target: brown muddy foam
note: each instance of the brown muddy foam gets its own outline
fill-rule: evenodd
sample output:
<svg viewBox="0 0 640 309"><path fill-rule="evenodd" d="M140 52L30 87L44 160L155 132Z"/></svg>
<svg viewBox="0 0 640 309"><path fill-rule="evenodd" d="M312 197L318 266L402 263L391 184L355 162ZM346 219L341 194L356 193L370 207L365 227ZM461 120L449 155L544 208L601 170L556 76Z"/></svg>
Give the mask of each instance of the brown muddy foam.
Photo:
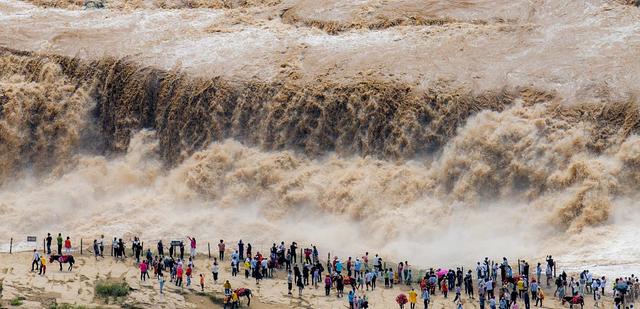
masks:
<svg viewBox="0 0 640 309"><path fill-rule="evenodd" d="M91 88L96 104L94 111L108 151L125 151L132 133L143 128L156 130L159 138L162 156L169 164L173 164L214 141L232 137L269 150L294 149L313 156L333 151L343 155L370 155L389 158L405 158L438 150L468 116L483 109L500 110L512 102L517 93L503 90L477 95L459 89L416 93L408 86L396 83L365 79L344 85L319 79L313 84L247 82L229 82L220 78L204 79L192 78L182 73L139 66L126 60L109 58L89 63L60 56L18 55L5 50L3 57L7 72L16 72L37 83L40 73L48 67L56 67L63 83L65 79L76 87Z"/></svg>
<svg viewBox="0 0 640 309"><path fill-rule="evenodd" d="M74 168L87 154L111 156L126 152L134 135L142 129L152 129L158 142L157 152L167 168L185 169L183 181L197 196L218 201L262 200L270 207L285 212L308 204L324 212L367 220L402 210L426 199L434 199L445 205L460 203L470 206L505 200L533 205L544 212L546 221L563 230L577 230L608 221L618 197L633 195L640 176L640 140L636 135L640 128L640 113L636 101L564 104L547 92L530 89L499 90L480 94L439 85L419 93L407 85L365 79L346 84L320 80L313 84L245 82L193 78L182 73L140 66L125 59L107 58L91 62L58 56L3 50L0 56L0 138L3 180L29 169L41 174L56 170L58 175ZM233 142L210 144L230 138L244 142L243 146ZM384 228L391 234L397 232L393 224ZM322 156L336 152L329 161Z"/></svg>

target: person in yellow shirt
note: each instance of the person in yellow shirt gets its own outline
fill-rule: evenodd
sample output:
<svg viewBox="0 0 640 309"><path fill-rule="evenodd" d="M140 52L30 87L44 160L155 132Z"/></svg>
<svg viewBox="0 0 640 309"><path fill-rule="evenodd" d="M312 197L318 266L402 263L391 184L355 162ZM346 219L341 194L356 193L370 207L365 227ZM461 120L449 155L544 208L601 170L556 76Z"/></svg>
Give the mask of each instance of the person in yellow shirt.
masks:
<svg viewBox="0 0 640 309"><path fill-rule="evenodd" d="M415 308L417 301L417 294L414 289L413 287L408 293L410 306L411 309L415 309Z"/></svg>
<svg viewBox="0 0 640 309"><path fill-rule="evenodd" d="M45 275L46 271L46 263L47 263L46 259L44 255L40 256L40 268L39 275Z"/></svg>
<svg viewBox="0 0 640 309"><path fill-rule="evenodd" d="M223 286L224 287L224 291L225 295L231 295L231 285L229 281L227 280L226 280Z"/></svg>
<svg viewBox="0 0 640 309"><path fill-rule="evenodd" d="M521 277L517 282L517 286L518 292L519 297L522 298L525 290L524 281Z"/></svg>
<svg viewBox="0 0 640 309"><path fill-rule="evenodd" d="M247 259L244 264L245 274L245 278L248 279L250 274L251 268L251 262L250 264L249 259Z"/></svg>
<svg viewBox="0 0 640 309"><path fill-rule="evenodd" d="M232 308L238 308L239 306L239 298L236 292L235 291L231 293L232 303Z"/></svg>

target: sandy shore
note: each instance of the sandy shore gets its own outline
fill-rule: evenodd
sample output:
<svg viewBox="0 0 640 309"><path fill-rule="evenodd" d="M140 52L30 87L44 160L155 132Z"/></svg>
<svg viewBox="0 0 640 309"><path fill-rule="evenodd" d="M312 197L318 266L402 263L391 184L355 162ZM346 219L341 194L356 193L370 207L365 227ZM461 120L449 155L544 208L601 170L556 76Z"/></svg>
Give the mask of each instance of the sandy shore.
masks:
<svg viewBox="0 0 640 309"><path fill-rule="evenodd" d="M264 280L257 287L254 280L246 279L242 276L232 278L226 261L223 266L218 284L213 284L210 272L210 260L201 258L196 260L195 274L203 273L206 279L205 293L199 293L195 285L182 289L177 288L171 283L167 282L164 295L160 295L158 281L153 279L143 282L139 281L139 271L131 257L124 262L116 262L110 257L98 261L86 255L77 257L77 267L71 272L64 271L60 272L57 264L49 265L46 276L40 276L30 271L31 254L27 252L0 255L1 308L11 307L10 301L20 296L25 299L21 307L26 308L49 308L54 303L64 303L97 307L162 308L221 308L220 304L215 303L209 298L220 299L223 292L222 282L229 279L233 288L245 287L250 288L254 294L251 304L251 308L348 308L347 298L337 298L332 290L332 296L326 297L322 288L317 289L309 287L304 290L302 297L288 295L283 271L278 272L276 278ZM98 280L124 280L131 286L131 293L123 299L105 301L94 294L94 286ZM370 301L371 308L396 308L395 297L400 293L406 293L410 288L404 285L397 285L392 289L379 288L365 293ZM433 308L455 308L451 296L446 300L439 294L431 299ZM568 305L562 306L559 301L551 299L552 291L547 291L544 308L568 308ZM464 298L464 308L479 308L478 301ZM600 308L612 308L612 303L610 298L606 298ZM587 297L585 308L594 307L593 301ZM195 277L192 284L197 284Z"/></svg>

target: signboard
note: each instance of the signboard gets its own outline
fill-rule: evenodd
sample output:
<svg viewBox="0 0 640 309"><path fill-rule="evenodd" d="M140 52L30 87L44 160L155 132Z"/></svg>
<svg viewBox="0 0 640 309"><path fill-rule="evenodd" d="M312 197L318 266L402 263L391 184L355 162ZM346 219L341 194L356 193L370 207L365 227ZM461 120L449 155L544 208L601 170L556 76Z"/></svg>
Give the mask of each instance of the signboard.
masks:
<svg viewBox="0 0 640 309"><path fill-rule="evenodd" d="M183 242L178 240L174 240L172 241L171 242L171 246L181 246L179 245Z"/></svg>
<svg viewBox="0 0 640 309"><path fill-rule="evenodd" d="M27 236L27 242L36 242L37 239L36 236Z"/></svg>

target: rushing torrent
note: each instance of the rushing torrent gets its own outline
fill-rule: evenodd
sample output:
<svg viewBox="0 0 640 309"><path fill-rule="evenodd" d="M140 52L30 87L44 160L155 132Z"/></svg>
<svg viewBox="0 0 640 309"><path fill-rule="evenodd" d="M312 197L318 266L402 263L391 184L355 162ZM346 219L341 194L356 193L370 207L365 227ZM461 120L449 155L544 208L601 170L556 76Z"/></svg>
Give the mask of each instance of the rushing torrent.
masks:
<svg viewBox="0 0 640 309"><path fill-rule="evenodd" d="M5 220L25 223L18 228L6 226L13 233L43 233L53 227L95 235L105 230L116 233L126 227L129 232L157 236L176 226L213 236L223 231L233 238L232 221L247 227L248 236L261 235L266 242L273 231L289 231L291 237L317 228L326 242L358 241L361 221L372 227L371 238L360 246L387 244L387 250L404 250L414 243L430 240L424 251L435 252L471 235L460 231L472 223L489 238L463 249L478 254L491 247L513 252L518 240L532 241L531 230L540 243L556 231L578 234L589 228L610 224L615 213L625 208L624 198L633 198L640 175L640 139L637 135L640 112L635 101L563 106L550 94L527 89L503 90L476 96L459 92L415 93L408 87L370 82L351 85L328 85L318 90L290 88L286 85L234 84L219 80L194 80L175 72L165 72L113 59L92 63L61 57L36 55L5 50L2 55L0 140L3 188L0 209ZM294 220L312 213L324 215L323 222ZM221 225L210 231L202 220L203 216ZM258 217L274 218L273 226L265 227ZM540 254L532 246L517 253ZM185 219L166 225L173 216ZM329 227L344 225L340 233ZM73 215L83 220L64 220Z"/></svg>

